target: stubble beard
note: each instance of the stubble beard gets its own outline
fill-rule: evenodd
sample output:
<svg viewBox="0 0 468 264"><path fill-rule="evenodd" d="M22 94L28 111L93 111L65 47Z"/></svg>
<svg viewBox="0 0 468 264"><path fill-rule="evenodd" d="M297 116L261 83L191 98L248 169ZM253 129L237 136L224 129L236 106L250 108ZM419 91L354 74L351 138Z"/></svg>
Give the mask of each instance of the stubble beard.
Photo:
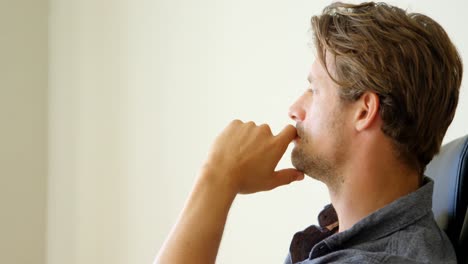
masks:
<svg viewBox="0 0 468 264"><path fill-rule="evenodd" d="M303 172L307 175L314 179L318 180L326 184L329 185L336 176L335 169L333 163L328 160L327 159L316 154L306 153L305 149L301 146L296 146L293 150L291 154L291 160L294 167L298 170ZM307 141L302 141L301 144L307 145Z"/></svg>
<svg viewBox="0 0 468 264"><path fill-rule="evenodd" d="M313 178L326 184L329 189L335 191L339 191L340 187L344 181L340 168L341 168L345 158L344 149L344 140L343 136L340 132L340 123L334 122L331 127L330 134L333 137L334 141L332 145L332 151L329 156L322 154L313 152L313 147L305 133L300 133L303 135L298 143L291 152L291 160L293 165L296 169Z"/></svg>

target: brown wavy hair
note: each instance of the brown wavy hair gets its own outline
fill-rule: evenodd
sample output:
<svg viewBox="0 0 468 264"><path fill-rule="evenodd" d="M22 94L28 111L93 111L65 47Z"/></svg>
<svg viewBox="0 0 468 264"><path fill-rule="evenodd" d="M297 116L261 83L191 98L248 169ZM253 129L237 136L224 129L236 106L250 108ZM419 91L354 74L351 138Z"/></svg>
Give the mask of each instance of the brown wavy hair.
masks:
<svg viewBox="0 0 468 264"><path fill-rule="evenodd" d="M422 174L426 166L439 151L444 135L454 116L458 100L463 70L462 62L457 50L442 27L432 19L420 13L408 13L404 10L387 4L370 2L357 5L335 2L325 8L320 16L313 16L311 22L318 58L327 69L330 76L340 87L340 97L345 101L351 102L357 100L366 90L378 94L380 104L379 113L383 123L382 132L393 140L397 156ZM325 62L327 53L333 57L335 66L332 75Z"/></svg>

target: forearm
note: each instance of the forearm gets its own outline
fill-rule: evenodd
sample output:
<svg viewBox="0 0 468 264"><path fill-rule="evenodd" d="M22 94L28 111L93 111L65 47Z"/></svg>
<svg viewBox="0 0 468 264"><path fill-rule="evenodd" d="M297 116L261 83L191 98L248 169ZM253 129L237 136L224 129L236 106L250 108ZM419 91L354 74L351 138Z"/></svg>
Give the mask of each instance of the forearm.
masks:
<svg viewBox="0 0 468 264"><path fill-rule="evenodd" d="M213 183L207 174L215 172L210 171L204 171L197 181L191 194L177 222L163 246L155 262L156 264L200 263L215 263L216 256L218 251L227 217L231 205L237 193L224 184Z"/></svg>

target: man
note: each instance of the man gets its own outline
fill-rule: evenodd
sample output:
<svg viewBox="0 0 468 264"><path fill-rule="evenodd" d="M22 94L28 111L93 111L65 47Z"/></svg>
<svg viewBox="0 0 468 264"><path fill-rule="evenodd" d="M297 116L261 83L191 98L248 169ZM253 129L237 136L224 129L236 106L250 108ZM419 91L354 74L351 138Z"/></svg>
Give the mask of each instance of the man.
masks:
<svg viewBox="0 0 468 264"><path fill-rule="evenodd" d="M443 137L455 113L462 76L462 63L456 49L441 26L423 14L409 14L398 8L384 4L366 3L359 5L334 3L324 9L322 15L311 18L318 59L313 63L309 76L310 87L291 107L289 115L296 123L296 128L287 125L277 136L273 136L267 124L258 126L251 122L233 121L216 139L178 222L160 251L155 263L214 263L229 209L237 194L245 194L268 190L305 178L304 174L324 182L328 187L332 205L326 207L319 216L320 226L312 226L294 235L286 263L457 263L451 243L435 223L431 208L433 182L423 174L426 165L439 150ZM292 154L292 163L296 169L274 170L292 140L296 144Z"/></svg>

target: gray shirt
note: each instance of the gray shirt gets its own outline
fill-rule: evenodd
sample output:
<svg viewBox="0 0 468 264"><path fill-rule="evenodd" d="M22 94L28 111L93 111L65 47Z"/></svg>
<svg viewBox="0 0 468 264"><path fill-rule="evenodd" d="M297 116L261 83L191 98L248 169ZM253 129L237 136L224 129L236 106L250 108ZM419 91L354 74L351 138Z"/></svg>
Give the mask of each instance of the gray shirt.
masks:
<svg viewBox="0 0 468 264"><path fill-rule="evenodd" d="M320 226L311 226L300 232L296 233L291 244L290 251L285 261L286 264L297 263L308 264L333 263L456 263L456 256L452 245L445 233L436 224L432 210L432 197L434 182L425 176L423 186L414 192L407 195L374 212L358 222L349 229L336 234L336 225L329 225L332 221L328 220ZM332 217L336 217L331 206L325 208ZM323 219L324 211L319 216L319 223Z"/></svg>

